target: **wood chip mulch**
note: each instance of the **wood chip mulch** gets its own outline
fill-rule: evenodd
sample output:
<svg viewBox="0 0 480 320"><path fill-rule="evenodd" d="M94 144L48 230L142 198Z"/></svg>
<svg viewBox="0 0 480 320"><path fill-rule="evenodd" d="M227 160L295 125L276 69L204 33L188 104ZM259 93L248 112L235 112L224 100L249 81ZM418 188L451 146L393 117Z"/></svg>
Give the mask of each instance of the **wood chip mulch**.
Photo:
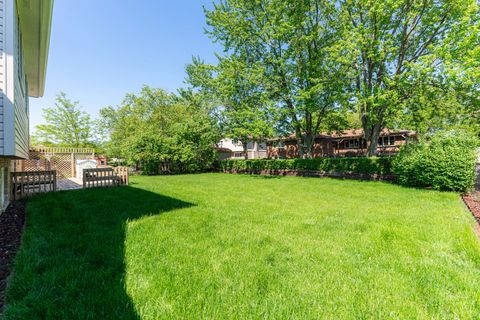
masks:
<svg viewBox="0 0 480 320"><path fill-rule="evenodd" d="M478 223L476 230L478 235L480 236L480 191L476 191L476 192L462 196L463 200L470 211Z"/></svg>
<svg viewBox="0 0 480 320"><path fill-rule="evenodd" d="M5 290L13 259L19 247L25 224L25 202L15 202L10 204L4 213L0 214L0 315L2 314L5 298Z"/></svg>

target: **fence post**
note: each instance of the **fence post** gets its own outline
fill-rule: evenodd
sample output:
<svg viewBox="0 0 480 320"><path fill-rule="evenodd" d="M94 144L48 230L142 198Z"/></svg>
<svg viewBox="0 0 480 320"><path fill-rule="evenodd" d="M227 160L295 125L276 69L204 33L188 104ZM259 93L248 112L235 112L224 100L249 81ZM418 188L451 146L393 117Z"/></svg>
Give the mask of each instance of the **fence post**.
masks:
<svg viewBox="0 0 480 320"><path fill-rule="evenodd" d="M71 177L75 177L75 156L73 152L71 152Z"/></svg>

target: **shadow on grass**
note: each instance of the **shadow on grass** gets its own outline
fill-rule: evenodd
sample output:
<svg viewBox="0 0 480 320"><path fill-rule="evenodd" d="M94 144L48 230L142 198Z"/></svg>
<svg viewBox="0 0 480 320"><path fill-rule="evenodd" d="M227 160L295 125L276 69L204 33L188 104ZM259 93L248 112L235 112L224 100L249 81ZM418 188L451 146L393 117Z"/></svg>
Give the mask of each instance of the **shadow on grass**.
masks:
<svg viewBox="0 0 480 320"><path fill-rule="evenodd" d="M132 301L126 292L124 250L125 228L128 221L151 215L156 215L183 208L189 207L193 204L133 187L123 187L107 189L95 189L60 192L34 198L29 201L27 209L27 226L22 245L15 261L14 274L7 290L7 306L5 310L5 319L139 319Z"/></svg>

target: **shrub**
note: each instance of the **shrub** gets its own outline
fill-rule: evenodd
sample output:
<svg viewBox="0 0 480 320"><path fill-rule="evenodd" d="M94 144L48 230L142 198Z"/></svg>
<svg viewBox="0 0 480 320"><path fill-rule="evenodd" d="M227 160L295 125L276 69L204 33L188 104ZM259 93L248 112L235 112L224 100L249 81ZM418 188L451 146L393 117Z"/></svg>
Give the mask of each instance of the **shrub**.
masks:
<svg viewBox="0 0 480 320"><path fill-rule="evenodd" d="M356 158L325 158L303 159L296 159L274 160L265 159L245 160L224 160L217 163L219 169L226 171L230 171L234 170L239 171L281 170L300 170L317 171L327 173L348 173L371 174L392 174L392 157L375 157L371 158L361 157Z"/></svg>
<svg viewBox="0 0 480 320"><path fill-rule="evenodd" d="M432 137L430 141L424 141L416 143L411 143L403 147L393 163L393 170L397 177L398 184L421 187L430 187L436 190L464 192L472 188L474 184L475 174L476 153L475 150L478 145L478 141L474 138L467 135L456 132L441 133Z"/></svg>

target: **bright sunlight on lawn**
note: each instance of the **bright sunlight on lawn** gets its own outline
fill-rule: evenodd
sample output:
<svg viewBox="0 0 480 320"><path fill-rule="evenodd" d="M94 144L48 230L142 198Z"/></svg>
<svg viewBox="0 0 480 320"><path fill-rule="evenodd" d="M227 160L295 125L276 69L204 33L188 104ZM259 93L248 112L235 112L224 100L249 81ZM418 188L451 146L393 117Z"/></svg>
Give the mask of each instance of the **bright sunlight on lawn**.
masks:
<svg viewBox="0 0 480 320"><path fill-rule="evenodd" d="M38 319L43 318L86 319L150 319L173 318L193 319L260 318L280 319L335 318L480 318L480 243L472 231L473 221L456 194L404 188L384 183L289 177L281 178L218 174L178 176L133 177L131 187L61 192L36 198L28 203L27 228L8 291L6 318Z"/></svg>

